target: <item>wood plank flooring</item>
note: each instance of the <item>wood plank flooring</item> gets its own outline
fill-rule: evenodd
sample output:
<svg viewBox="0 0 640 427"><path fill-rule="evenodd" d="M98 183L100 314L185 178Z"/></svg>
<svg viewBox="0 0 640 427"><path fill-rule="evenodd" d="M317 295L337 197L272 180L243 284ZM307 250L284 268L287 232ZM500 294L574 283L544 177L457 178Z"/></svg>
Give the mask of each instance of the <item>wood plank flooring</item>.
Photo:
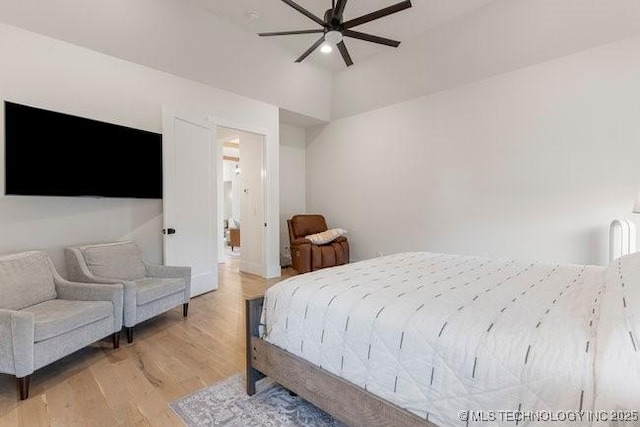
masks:
<svg viewBox="0 0 640 427"><path fill-rule="evenodd" d="M269 280L238 272L238 259L220 265L219 289L191 300L188 319L182 319L182 306L136 327L134 343L129 345L123 336L120 349L113 350L110 340L97 343L35 372L31 380L30 398L22 402L18 401L14 376L0 375L0 426L61 426L182 426L181 422L168 407L169 402L244 370L245 345L244 328L244 299L261 295L270 286L296 273L290 269L284 269L282 278Z"/></svg>

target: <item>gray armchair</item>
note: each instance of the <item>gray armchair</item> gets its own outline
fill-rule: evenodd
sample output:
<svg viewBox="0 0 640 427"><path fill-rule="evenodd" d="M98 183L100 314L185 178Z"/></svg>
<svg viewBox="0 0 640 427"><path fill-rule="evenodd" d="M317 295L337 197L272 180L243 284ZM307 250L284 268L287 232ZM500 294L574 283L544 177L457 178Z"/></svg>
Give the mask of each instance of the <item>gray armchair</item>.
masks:
<svg viewBox="0 0 640 427"><path fill-rule="evenodd" d="M191 268L151 265L144 262L139 248L134 242L126 241L113 243L65 248L65 256L69 277L73 280L85 282L107 284L124 284L124 309L123 320L128 342L133 342L133 329L135 325L170 310L179 305L183 304L183 316L187 318L190 296Z"/></svg>
<svg viewBox="0 0 640 427"><path fill-rule="evenodd" d="M34 371L51 363L88 345L111 335L114 348L118 348L123 313L123 288L122 284L104 285L73 283L65 280L58 274L47 254L43 252L26 252L0 258L0 338L0 373L13 375L17 378L21 401L28 398L30 377Z"/></svg>

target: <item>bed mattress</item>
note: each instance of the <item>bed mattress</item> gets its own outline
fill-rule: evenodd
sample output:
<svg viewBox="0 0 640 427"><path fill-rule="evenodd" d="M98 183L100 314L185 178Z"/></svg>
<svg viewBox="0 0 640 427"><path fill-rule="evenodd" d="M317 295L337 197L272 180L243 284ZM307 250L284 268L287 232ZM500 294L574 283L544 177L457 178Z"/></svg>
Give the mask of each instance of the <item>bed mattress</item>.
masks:
<svg viewBox="0 0 640 427"><path fill-rule="evenodd" d="M503 424L500 418L510 411L521 414L530 411L569 411L592 410L596 396L594 374L596 343L604 285L604 267L572 265L552 265L429 253L403 253L309 273L283 281L268 290L263 311L263 339L347 380L440 426ZM487 418L477 424L460 413L468 411ZM577 421L570 425L592 425L588 420Z"/></svg>

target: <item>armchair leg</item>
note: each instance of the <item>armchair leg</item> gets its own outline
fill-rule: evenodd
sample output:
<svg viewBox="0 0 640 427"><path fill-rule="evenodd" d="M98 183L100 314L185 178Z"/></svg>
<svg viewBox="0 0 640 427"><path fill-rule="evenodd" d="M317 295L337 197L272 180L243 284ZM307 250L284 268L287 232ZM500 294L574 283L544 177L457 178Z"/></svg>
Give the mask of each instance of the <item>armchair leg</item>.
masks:
<svg viewBox="0 0 640 427"><path fill-rule="evenodd" d="M125 327L125 330L127 339L127 343L131 344L133 341L133 327Z"/></svg>
<svg viewBox="0 0 640 427"><path fill-rule="evenodd" d="M120 331L113 333L112 338L113 343L113 347L114 349L118 349L120 345Z"/></svg>
<svg viewBox="0 0 640 427"><path fill-rule="evenodd" d="M26 376L21 378L17 378L17 383L19 391L20 400L24 400L28 399L29 396L30 378L32 376L28 375Z"/></svg>
<svg viewBox="0 0 640 427"><path fill-rule="evenodd" d="M184 303L183 306L183 317L187 318L188 314L189 303Z"/></svg>

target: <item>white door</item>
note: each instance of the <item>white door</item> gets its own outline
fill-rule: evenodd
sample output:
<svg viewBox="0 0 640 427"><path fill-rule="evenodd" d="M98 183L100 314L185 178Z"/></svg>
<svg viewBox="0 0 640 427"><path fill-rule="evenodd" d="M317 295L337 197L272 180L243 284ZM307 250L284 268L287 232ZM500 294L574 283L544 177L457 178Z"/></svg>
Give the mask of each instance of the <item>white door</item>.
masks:
<svg viewBox="0 0 640 427"><path fill-rule="evenodd" d="M195 296L216 289L218 285L217 244L216 228L217 220L217 190L215 128L205 120L195 120L166 109L163 115L163 191L164 259L166 265L190 266L192 271L191 295Z"/></svg>
<svg viewBox="0 0 640 427"><path fill-rule="evenodd" d="M241 195L240 213L241 233L241 257L240 270L246 272L262 276L266 274L264 259L265 206L264 179L265 175L264 160L264 148L265 136L248 132L240 132L240 173Z"/></svg>

